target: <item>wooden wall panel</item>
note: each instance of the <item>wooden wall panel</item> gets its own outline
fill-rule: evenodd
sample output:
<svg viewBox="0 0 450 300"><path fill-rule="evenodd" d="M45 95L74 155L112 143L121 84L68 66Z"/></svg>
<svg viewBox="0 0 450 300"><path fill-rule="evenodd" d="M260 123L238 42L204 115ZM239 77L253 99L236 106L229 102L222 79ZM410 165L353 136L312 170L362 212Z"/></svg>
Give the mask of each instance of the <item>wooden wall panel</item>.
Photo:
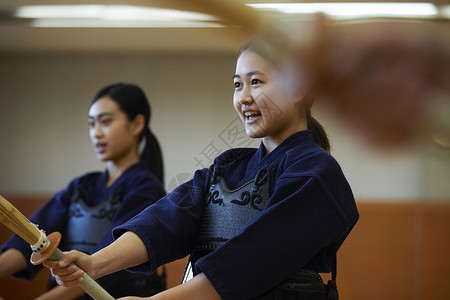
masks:
<svg viewBox="0 0 450 300"><path fill-rule="evenodd" d="M421 228L422 230L419 236L421 249L420 258L417 268L418 273L420 274L421 290L422 299L450 299L450 205L426 205L421 210Z"/></svg>
<svg viewBox="0 0 450 300"><path fill-rule="evenodd" d="M360 219L357 225L338 253L338 284L342 299L385 299L408 300L445 300L450 298L450 202L432 203L423 201L418 203L399 203L363 202L359 203Z"/></svg>
<svg viewBox="0 0 450 300"><path fill-rule="evenodd" d="M410 263L415 260L415 213L413 207L407 206L401 208L389 205L359 204L360 220L338 253L338 284L342 299L394 299L398 300L405 299L412 300L414 292L412 287L415 280L414 264Z"/></svg>

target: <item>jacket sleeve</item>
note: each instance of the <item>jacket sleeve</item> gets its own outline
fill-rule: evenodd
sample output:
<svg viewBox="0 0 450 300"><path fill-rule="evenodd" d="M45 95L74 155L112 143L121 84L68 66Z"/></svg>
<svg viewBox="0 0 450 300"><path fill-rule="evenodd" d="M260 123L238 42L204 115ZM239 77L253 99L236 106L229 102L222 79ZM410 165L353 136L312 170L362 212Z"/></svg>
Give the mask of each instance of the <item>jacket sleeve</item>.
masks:
<svg viewBox="0 0 450 300"><path fill-rule="evenodd" d="M189 254L190 248L193 242L201 219L202 209L209 171L206 169L195 172L193 179L177 187L177 188L154 204L148 207L129 221L122 225L116 227L113 231L114 238L116 239L122 234L127 231L131 231L137 234L146 245L149 257L149 263L138 266L130 269L130 271L149 273L153 272L157 267L174 260L182 258Z"/></svg>
<svg viewBox="0 0 450 300"><path fill-rule="evenodd" d="M113 238L112 231L114 227L121 225L128 221L149 206L156 202L166 194L162 185L154 176L148 176L148 172L146 176L136 176L131 179L126 187L123 188L123 194L120 205L112 220L109 230L104 235L97 245L97 251L113 242Z"/></svg>

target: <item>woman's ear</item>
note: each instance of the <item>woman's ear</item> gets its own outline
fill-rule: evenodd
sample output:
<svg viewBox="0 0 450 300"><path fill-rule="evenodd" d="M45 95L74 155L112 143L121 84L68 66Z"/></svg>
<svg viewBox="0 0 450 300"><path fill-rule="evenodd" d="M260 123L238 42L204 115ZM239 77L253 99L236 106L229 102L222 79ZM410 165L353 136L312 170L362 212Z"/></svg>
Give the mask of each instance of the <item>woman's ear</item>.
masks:
<svg viewBox="0 0 450 300"><path fill-rule="evenodd" d="M133 134L138 135L140 135L143 131L146 125L145 119L144 115L140 114L135 117L135 118L131 123Z"/></svg>

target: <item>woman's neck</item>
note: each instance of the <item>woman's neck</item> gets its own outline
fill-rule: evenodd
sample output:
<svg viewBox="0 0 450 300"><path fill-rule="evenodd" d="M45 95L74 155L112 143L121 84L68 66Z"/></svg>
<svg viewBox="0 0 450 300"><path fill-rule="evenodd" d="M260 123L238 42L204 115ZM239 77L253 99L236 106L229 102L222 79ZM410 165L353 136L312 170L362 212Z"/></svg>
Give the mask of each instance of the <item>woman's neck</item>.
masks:
<svg viewBox="0 0 450 300"><path fill-rule="evenodd" d="M123 172L133 165L139 162L139 156L137 155L131 155L133 156L125 157L118 161L109 161L106 163L106 167L108 174L108 178L106 186L108 187L112 185L121 175Z"/></svg>
<svg viewBox="0 0 450 300"><path fill-rule="evenodd" d="M267 155L271 152L289 137L298 132L308 129L306 122L300 122L300 123L287 129L280 133L272 136L266 136L262 138L262 140L265 150L265 155Z"/></svg>

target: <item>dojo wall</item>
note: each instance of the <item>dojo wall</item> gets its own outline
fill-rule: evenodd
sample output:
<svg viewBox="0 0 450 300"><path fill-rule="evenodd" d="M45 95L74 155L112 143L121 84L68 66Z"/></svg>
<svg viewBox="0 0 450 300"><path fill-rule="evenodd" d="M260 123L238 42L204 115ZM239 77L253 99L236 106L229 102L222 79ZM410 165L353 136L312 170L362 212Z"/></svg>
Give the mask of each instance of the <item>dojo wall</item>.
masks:
<svg viewBox="0 0 450 300"><path fill-rule="evenodd" d="M113 82L122 81L136 83L144 89L150 99L153 111L151 126L160 141L164 155L166 183L170 191L176 183L181 182L197 168L207 166L218 151L237 146L258 145L259 141L250 141L245 135L232 105L232 101L235 54L164 55L0 55L0 194L52 194L63 187L74 177L92 170L101 170L105 167L98 162L88 136L87 115L89 105L94 95L100 87ZM319 103L312 111L326 128L331 138L333 154L341 164L359 201L366 199L393 199L398 202L426 198L448 198L450 194L450 154L430 143L421 143L391 152L382 152L365 143L349 126L342 124L330 110Z"/></svg>

